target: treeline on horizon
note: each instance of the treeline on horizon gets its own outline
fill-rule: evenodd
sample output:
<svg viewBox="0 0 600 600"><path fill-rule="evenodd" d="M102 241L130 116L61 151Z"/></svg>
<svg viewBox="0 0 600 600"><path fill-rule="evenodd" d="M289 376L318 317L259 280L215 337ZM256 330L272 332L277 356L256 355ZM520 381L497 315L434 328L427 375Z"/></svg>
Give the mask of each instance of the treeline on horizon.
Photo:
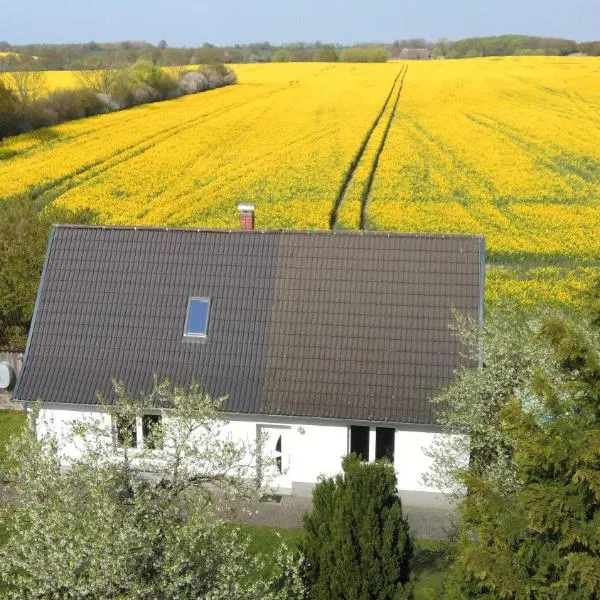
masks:
<svg viewBox="0 0 600 600"><path fill-rule="evenodd" d="M68 121L129 108L137 105L171 99L184 95L197 93L237 83L237 76L231 68L219 63L198 66L194 68L186 67L163 68L147 59L139 59L134 64L77 71L79 86L69 89L48 91L46 84L47 72L30 68L29 63L19 63L21 68L2 74L0 81L0 139Z"/></svg>
<svg viewBox="0 0 600 600"><path fill-rule="evenodd" d="M297 62L321 61L326 62L381 62L400 57L403 49L428 49L433 58L464 58L492 56L536 55L564 56L579 53L600 57L600 41L578 42L566 39L517 35L504 35L489 37L476 37L453 41L443 39L433 42L418 38L414 39L397 40L390 44L358 44L351 46L301 42L279 45L264 42L227 46L216 46L208 43L192 48L170 47L164 40L155 45L146 42L126 41L113 43L49 44L14 45L0 41L0 70L11 70L24 58L36 64L36 68L52 70L70 70L91 69L108 64L132 64L139 60L150 60L159 65L168 66L208 63Z"/></svg>

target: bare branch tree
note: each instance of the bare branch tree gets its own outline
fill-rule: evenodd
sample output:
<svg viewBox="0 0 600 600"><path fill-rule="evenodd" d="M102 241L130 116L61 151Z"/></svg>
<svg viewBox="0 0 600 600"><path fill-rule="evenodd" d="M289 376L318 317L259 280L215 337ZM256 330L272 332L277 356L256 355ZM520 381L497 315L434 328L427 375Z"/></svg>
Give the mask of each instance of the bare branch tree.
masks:
<svg viewBox="0 0 600 600"><path fill-rule="evenodd" d="M112 65L110 66L103 66L95 68L83 70L77 72L77 77L82 86L98 93L103 94L109 94L112 87L119 77L121 69Z"/></svg>
<svg viewBox="0 0 600 600"><path fill-rule="evenodd" d="M23 106L31 103L40 98L45 89L47 80L45 71L36 70L32 64L21 61L15 65L15 69L7 74L7 79L9 84L16 94L19 101Z"/></svg>

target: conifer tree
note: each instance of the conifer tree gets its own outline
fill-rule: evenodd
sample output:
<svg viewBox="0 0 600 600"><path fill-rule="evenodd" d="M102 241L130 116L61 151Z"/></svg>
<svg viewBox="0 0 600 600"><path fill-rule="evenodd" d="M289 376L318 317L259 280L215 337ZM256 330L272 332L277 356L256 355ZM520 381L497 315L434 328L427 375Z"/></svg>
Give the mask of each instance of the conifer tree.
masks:
<svg viewBox="0 0 600 600"><path fill-rule="evenodd" d="M313 599L320 600L385 600L412 598L409 562L412 555L412 547L407 523L402 514L401 502L397 493L397 483L393 466L385 461L368 464L353 455L343 461L343 475L321 480L313 490L313 512L305 518L301 549L307 560L305 579Z"/></svg>
<svg viewBox="0 0 600 600"><path fill-rule="evenodd" d="M554 318L541 328L538 342L551 348L563 377L558 382L539 370L532 375L532 387L537 393L544 411L532 411L514 396L502 412L501 423L513 442L512 459L515 465L518 485L508 495L484 477L470 477L470 492L461 507L464 525L457 547L456 558L447 586L446 598L468 598L590 600L600 598L600 382L599 337L594 329L580 327L571 322Z"/></svg>

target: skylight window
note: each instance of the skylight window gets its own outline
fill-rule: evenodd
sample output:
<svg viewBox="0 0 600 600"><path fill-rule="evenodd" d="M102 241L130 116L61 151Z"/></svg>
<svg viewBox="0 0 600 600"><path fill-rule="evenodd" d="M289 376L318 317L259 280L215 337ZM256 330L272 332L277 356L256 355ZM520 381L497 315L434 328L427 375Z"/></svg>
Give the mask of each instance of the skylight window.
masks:
<svg viewBox="0 0 600 600"><path fill-rule="evenodd" d="M188 337L205 338L207 334L210 306L210 298L190 298L188 302L185 330L184 336Z"/></svg>

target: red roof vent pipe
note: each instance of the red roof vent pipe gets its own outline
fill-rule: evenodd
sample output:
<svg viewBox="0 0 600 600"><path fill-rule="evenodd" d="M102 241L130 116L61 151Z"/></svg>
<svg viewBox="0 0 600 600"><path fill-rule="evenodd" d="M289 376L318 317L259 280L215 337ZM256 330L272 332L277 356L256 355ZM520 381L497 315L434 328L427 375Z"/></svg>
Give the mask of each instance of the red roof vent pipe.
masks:
<svg viewBox="0 0 600 600"><path fill-rule="evenodd" d="M250 204L239 204L238 209L240 213L240 230L254 230L254 216L255 206Z"/></svg>

